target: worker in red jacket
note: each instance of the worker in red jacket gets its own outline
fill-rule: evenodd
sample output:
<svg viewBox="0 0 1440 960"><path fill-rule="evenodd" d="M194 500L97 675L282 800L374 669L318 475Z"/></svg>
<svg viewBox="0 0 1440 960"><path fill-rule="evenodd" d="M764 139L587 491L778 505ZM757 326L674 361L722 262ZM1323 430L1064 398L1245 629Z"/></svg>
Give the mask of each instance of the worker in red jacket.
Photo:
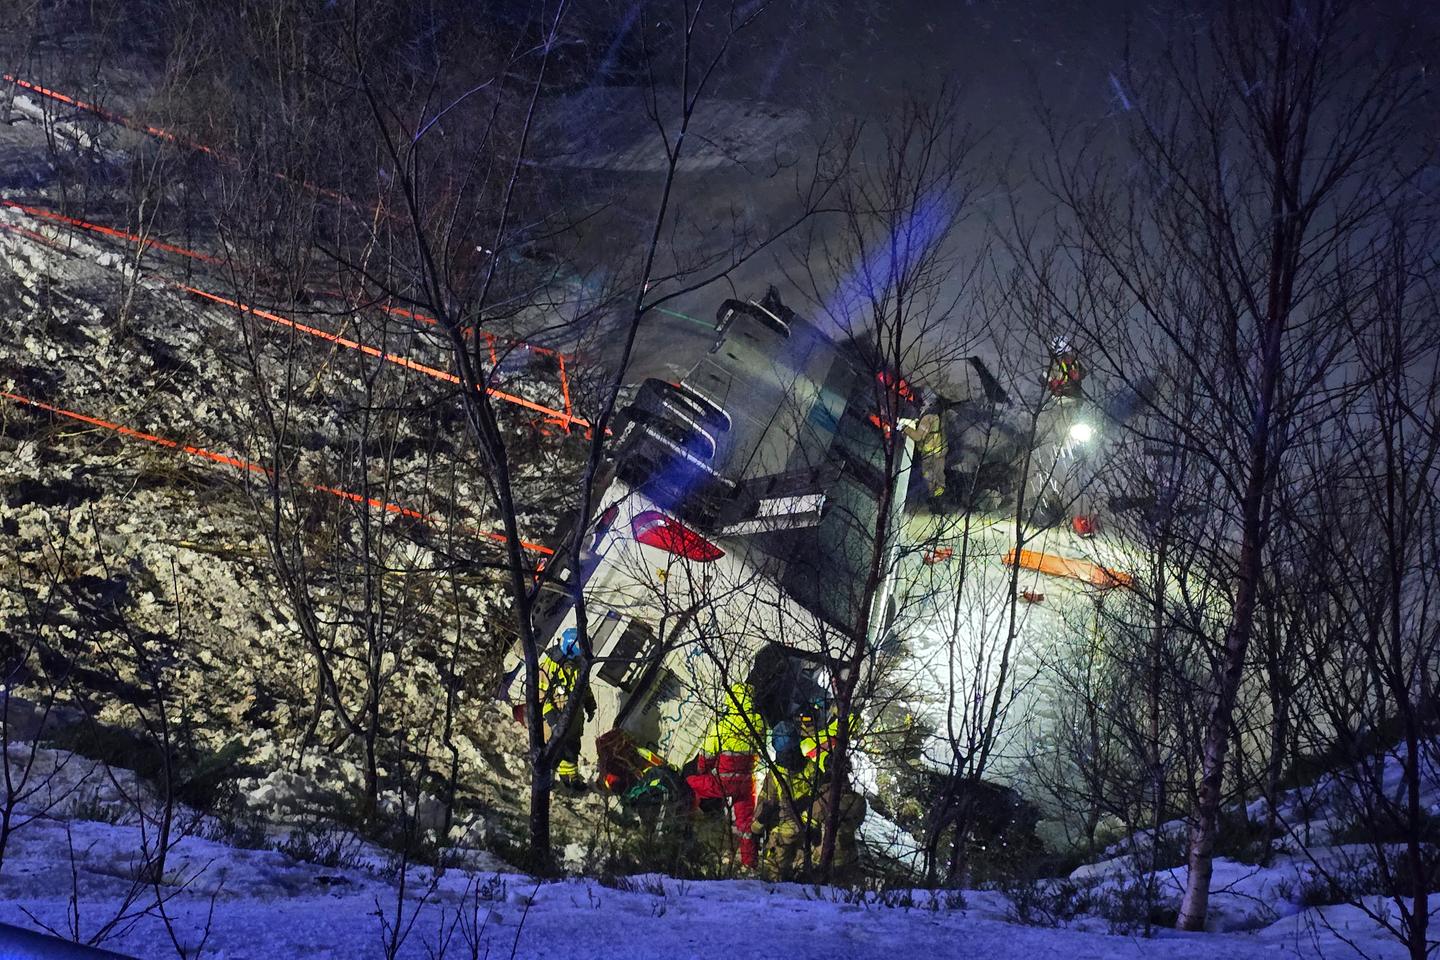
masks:
<svg viewBox="0 0 1440 960"><path fill-rule="evenodd" d="M1053 337L1050 343L1051 363L1047 378L1047 384L1052 395L1064 399L1074 399L1083 396L1084 370L1075 351L1066 337Z"/></svg>
<svg viewBox="0 0 1440 960"><path fill-rule="evenodd" d="M757 842L751 832L756 804L754 771L766 728L753 703L753 691L749 684L737 683L726 690L726 696L702 743L696 762L696 771L685 780L693 793L693 802L697 809L701 800L725 798L731 802L741 864L748 869L755 869L757 861Z"/></svg>

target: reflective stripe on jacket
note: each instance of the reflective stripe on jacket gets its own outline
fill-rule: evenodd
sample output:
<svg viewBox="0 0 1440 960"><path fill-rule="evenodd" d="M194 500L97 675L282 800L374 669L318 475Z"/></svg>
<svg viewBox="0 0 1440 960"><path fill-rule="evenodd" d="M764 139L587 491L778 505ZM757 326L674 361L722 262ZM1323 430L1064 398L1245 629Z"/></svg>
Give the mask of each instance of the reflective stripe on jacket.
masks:
<svg viewBox="0 0 1440 960"><path fill-rule="evenodd" d="M943 458L946 448L946 439L944 434L940 417L934 414L926 414L920 418L917 427L917 431L920 435L917 443L919 455L923 458Z"/></svg>
<svg viewBox="0 0 1440 960"><path fill-rule="evenodd" d="M773 764L767 772L760 793L755 821L768 830L787 823L798 828L811 802L820 773L814 762L807 762L801 770L790 771Z"/></svg>
<svg viewBox="0 0 1440 960"><path fill-rule="evenodd" d="M721 785L723 794L734 797L738 793L750 794L754 789L754 771L756 756L751 753L727 752L716 755L702 753L697 757L696 776L711 777Z"/></svg>
<svg viewBox="0 0 1440 960"><path fill-rule="evenodd" d="M820 772L824 772L828 769L829 758L839 734L839 717L833 719L823 728L801 740L801 750L809 761L813 762ZM859 731L858 715L852 714L850 720L850 745L854 747Z"/></svg>
<svg viewBox="0 0 1440 960"><path fill-rule="evenodd" d="M579 681L580 665L578 658L564 658L556 647L547 651L541 659L539 675L539 697L542 707L542 715L548 717L564 710ZM586 695L586 707L594 710L594 696L588 689Z"/></svg>
<svg viewBox="0 0 1440 960"><path fill-rule="evenodd" d="M702 741L701 752L711 756L726 754L746 754L755 755L762 752L766 729L764 722L753 706L753 692L748 683L736 683L729 688L725 701Z"/></svg>

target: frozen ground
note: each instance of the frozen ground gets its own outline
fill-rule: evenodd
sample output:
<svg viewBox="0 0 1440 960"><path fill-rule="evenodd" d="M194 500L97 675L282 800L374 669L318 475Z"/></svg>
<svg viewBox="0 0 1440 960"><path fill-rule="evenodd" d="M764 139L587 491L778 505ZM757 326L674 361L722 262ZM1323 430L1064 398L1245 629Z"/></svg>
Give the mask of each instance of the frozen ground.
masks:
<svg viewBox="0 0 1440 960"><path fill-rule="evenodd" d="M1403 950L1354 905L1303 910L1292 902L1302 860L1288 857L1267 869L1217 862L1216 924L1252 927L1248 932L1177 933L1162 929L1152 938L1113 935L1106 920L1082 914L1057 927L1015 923L1016 904L998 891L869 893L746 880L691 882L649 875L608 880L575 879L538 883L482 852L461 853L462 864L438 874L428 866L401 872L391 855L355 840L329 849L343 866L318 865L272 848L252 849L202 838L218 831L209 823L171 848L159 884L146 880L139 851L154 844L154 825L143 832L121 797L137 795L134 777L55 751L42 751L40 770L57 770L57 792L31 795L0 866L0 922L76 937L140 957L191 956L218 958L508 957L817 958L836 960L882 956L981 958L1266 958L1277 957L1404 956ZM1103 886L1126 872L1119 858L1076 873ZM1179 884L1183 873L1169 870L1161 884ZM274 829L250 842L274 842Z"/></svg>
<svg viewBox="0 0 1440 960"><path fill-rule="evenodd" d="M20 926L47 926L66 934L78 909L80 935L87 939L118 913L126 914L104 945L145 957L176 956L161 910L182 944L209 957L384 957L385 924L393 925L398 905L408 932L398 956L433 957L449 931L451 956L470 956L473 942L482 956L591 957L862 958L885 954L960 957L1208 957L1339 956L1343 946L1314 913L1289 916L1253 934L1162 935L1153 940L1007 923L1007 906L997 893L968 892L966 908L921 905L909 908L849 902L843 893L750 881L684 882L636 877L619 890L588 879L540 884L512 873L452 869L437 879L427 870L413 871L404 899L378 860L372 868L331 869L298 862L279 852L233 849L211 841L186 840L169 870L190 883L159 907L149 887L134 900L128 860L137 843L134 828L99 823L46 821L22 833L5 871L0 919ZM1357 940L1371 956L1400 956L1353 907L1330 907L1323 918ZM67 865L71 843L79 863L73 876Z"/></svg>

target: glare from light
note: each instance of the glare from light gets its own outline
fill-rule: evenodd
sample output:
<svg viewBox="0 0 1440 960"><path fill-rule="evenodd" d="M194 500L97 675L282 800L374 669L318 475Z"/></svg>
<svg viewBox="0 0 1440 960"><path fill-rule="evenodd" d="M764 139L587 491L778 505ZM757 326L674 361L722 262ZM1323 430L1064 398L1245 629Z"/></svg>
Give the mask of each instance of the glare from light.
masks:
<svg viewBox="0 0 1440 960"><path fill-rule="evenodd" d="M1077 422L1070 427L1069 432L1070 438L1081 443L1087 443L1094 437L1094 430L1091 425L1083 422Z"/></svg>

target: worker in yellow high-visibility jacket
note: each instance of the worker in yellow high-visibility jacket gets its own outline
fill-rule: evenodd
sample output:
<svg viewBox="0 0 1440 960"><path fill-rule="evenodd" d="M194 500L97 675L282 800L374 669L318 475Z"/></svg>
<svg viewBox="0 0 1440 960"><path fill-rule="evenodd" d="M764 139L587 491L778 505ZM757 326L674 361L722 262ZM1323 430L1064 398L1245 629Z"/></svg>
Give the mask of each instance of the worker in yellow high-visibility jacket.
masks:
<svg viewBox="0 0 1440 960"><path fill-rule="evenodd" d="M736 683L728 689L715 718L707 732L696 760L696 772L687 778L696 806L704 799L728 798L731 803L742 866L753 869L757 862L755 837L751 833L755 808L754 769L764 741L766 726L753 704L753 691L749 683Z"/></svg>
<svg viewBox="0 0 1440 960"><path fill-rule="evenodd" d="M812 733L801 739L801 749L807 759L810 801L802 819L808 830L810 842L818 848L832 800L832 781L837 778L841 781L839 795L836 842L830 875L832 879L849 876L858 865L858 831L868 809L865 798L854 789L850 781L848 759L836 760L835 747L842 720L839 716L833 716L826 722L821 717ZM859 732L859 716L852 712L848 718L850 748L855 747Z"/></svg>
<svg viewBox="0 0 1440 960"><path fill-rule="evenodd" d="M560 640L545 653L540 663L539 690L542 713L546 726L547 741L555 735L563 738L556 770L559 783L573 790L584 790L585 783L579 772L578 762L583 736L584 720L592 719L596 710L596 703L593 695L587 688L583 705L584 719L576 712L567 730L558 729L565 710L578 684L582 653L576 629L570 627L564 631Z"/></svg>

